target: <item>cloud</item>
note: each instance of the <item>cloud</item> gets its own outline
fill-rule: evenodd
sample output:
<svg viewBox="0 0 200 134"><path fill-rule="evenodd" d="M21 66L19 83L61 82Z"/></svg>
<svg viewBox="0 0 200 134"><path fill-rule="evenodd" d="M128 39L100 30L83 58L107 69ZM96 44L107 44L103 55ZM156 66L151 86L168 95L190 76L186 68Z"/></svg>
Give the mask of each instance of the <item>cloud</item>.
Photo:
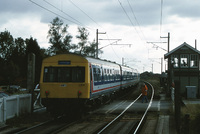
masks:
<svg viewBox="0 0 200 134"><path fill-rule="evenodd" d="M47 48L50 44L48 44L47 33L49 28L48 24L57 16L64 21L64 24L69 24L69 32L74 36L73 41L76 42L75 36L77 33L77 25L86 27L90 33L89 41L96 39L96 28L101 32L106 32L107 34L103 35L99 35L99 38L106 39L110 38L123 39L117 43L122 44L132 44L132 46L117 46L115 45L109 46L103 49L104 53L100 56L105 59L107 59L121 63L122 61L122 57L126 59L138 59L142 63L132 62L128 63L132 66L138 66L140 72L149 65L148 72L151 68L152 61L149 58L163 57L166 52L158 48L159 49L152 48L153 45L145 42L150 41L168 41L165 39L160 39L160 36L167 36L167 33L170 32L170 50L185 42L193 46L194 40L199 38L200 27L199 29L200 20L199 22L200 7L199 9L200 1L198 0L171 0L163 1L162 18L162 26L160 25L161 13L161 1L155 0L80 0L67 1L63 0L32 0L32 2L29 0L0 0L0 30L1 32L7 29L15 37L29 38L31 36L36 39L41 47ZM159 59L154 59L154 69L158 72L160 72L160 64L158 63ZM100 46L105 46L111 43L113 41L104 41L100 41ZM155 44L166 49L167 49L167 44Z"/></svg>
<svg viewBox="0 0 200 134"><path fill-rule="evenodd" d="M187 18L199 18L200 9L199 7L200 1L196 0L183 0L185 1L181 0L177 0L175 1L168 1L164 2L163 9L166 11L164 15L170 16L172 15L176 15L180 17Z"/></svg>

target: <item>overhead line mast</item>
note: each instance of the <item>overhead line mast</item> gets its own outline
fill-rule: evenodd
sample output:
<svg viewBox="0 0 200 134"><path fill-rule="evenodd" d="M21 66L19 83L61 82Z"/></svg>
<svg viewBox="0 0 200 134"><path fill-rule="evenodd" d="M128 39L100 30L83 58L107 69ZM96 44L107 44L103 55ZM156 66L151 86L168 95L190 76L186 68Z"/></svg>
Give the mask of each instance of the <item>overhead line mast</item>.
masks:
<svg viewBox="0 0 200 134"><path fill-rule="evenodd" d="M106 34L106 32L98 32L98 28L96 31L96 58L98 58L98 34Z"/></svg>

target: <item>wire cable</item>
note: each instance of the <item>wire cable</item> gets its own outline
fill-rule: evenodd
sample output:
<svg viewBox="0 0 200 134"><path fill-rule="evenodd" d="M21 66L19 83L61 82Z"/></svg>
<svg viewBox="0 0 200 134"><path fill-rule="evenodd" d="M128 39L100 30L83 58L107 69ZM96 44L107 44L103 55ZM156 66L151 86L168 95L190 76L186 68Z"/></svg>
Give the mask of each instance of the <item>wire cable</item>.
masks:
<svg viewBox="0 0 200 134"><path fill-rule="evenodd" d="M137 29L135 29L137 28L133 26L135 26L127 13L122 4L122 3L118 0L119 3L124 12L129 20L131 24L134 28L140 39L142 40L142 39Z"/></svg>
<svg viewBox="0 0 200 134"><path fill-rule="evenodd" d="M84 26L82 25L81 25L76 22L66 18L67 17L64 17L61 15L50 10L43 6L42 6L39 4L31 0L28 0L31 2L41 8L59 17L70 22L78 25L79 26ZM87 27L85 28L90 29L91 29L93 28ZM55 8L58 8L52 5L50 6L53 6ZM45 0L43 1L47 2ZM49 4L50 4L50 3L49 2ZM57 10L58 10L59 9L57 9Z"/></svg>
<svg viewBox="0 0 200 134"><path fill-rule="evenodd" d="M31 0L29 0L29 1L43 9L51 13L64 19L70 22L77 24L77 23L62 16L48 9L43 6L42 6L39 4Z"/></svg>
<svg viewBox="0 0 200 134"><path fill-rule="evenodd" d="M138 21L133 9L129 1L130 0L127 0L129 6L133 15L136 22L142 34L145 41L146 41L146 38L142 30L139 22Z"/></svg>
<svg viewBox="0 0 200 134"><path fill-rule="evenodd" d="M161 37L162 24L163 11L163 0L161 0L161 12L160 16L161 14L160 19L160 35Z"/></svg>
<svg viewBox="0 0 200 134"><path fill-rule="evenodd" d="M80 24L78 25L84 25L82 23L74 18L68 14L64 12L49 2L45 0L42 0L45 2L56 9L69 17L78 23Z"/></svg>
<svg viewBox="0 0 200 134"><path fill-rule="evenodd" d="M74 3L73 1L69 0L71 4L72 4L84 14L91 20L99 26L101 27L98 23L85 12Z"/></svg>

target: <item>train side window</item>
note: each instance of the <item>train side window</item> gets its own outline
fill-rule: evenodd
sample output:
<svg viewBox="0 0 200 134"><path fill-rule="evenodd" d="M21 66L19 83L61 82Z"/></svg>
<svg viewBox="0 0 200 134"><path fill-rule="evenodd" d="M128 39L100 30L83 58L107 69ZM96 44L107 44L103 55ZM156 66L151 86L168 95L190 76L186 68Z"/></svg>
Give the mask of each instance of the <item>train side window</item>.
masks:
<svg viewBox="0 0 200 134"><path fill-rule="evenodd" d="M97 75L96 68L93 68L94 81L95 82L97 82Z"/></svg>
<svg viewBox="0 0 200 134"><path fill-rule="evenodd" d="M123 71L123 80L126 80L125 71Z"/></svg>
<svg viewBox="0 0 200 134"><path fill-rule="evenodd" d="M102 69L104 70L103 77L104 75L104 81L107 81L106 73L106 69Z"/></svg>
<svg viewBox="0 0 200 134"><path fill-rule="evenodd" d="M101 82L101 72L100 68L97 68L98 71L97 72L98 82Z"/></svg>
<svg viewBox="0 0 200 134"><path fill-rule="evenodd" d="M100 68L93 68L94 80L94 82L101 82L101 73L102 75Z"/></svg>

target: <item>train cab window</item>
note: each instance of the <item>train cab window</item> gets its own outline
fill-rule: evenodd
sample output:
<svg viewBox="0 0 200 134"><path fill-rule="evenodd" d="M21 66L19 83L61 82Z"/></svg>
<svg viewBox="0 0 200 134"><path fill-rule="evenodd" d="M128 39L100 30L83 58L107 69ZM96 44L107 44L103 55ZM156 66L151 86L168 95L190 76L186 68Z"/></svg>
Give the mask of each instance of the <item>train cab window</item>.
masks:
<svg viewBox="0 0 200 134"><path fill-rule="evenodd" d="M78 67L76 68L72 68L72 82L84 82L85 74L85 69L83 68Z"/></svg>
<svg viewBox="0 0 200 134"><path fill-rule="evenodd" d="M43 81L46 82L84 82L85 80L85 67L45 67L44 70L44 74Z"/></svg>
<svg viewBox="0 0 200 134"><path fill-rule="evenodd" d="M44 68L44 82L51 82L55 81L55 69L51 68L53 67L47 67L49 68Z"/></svg>

